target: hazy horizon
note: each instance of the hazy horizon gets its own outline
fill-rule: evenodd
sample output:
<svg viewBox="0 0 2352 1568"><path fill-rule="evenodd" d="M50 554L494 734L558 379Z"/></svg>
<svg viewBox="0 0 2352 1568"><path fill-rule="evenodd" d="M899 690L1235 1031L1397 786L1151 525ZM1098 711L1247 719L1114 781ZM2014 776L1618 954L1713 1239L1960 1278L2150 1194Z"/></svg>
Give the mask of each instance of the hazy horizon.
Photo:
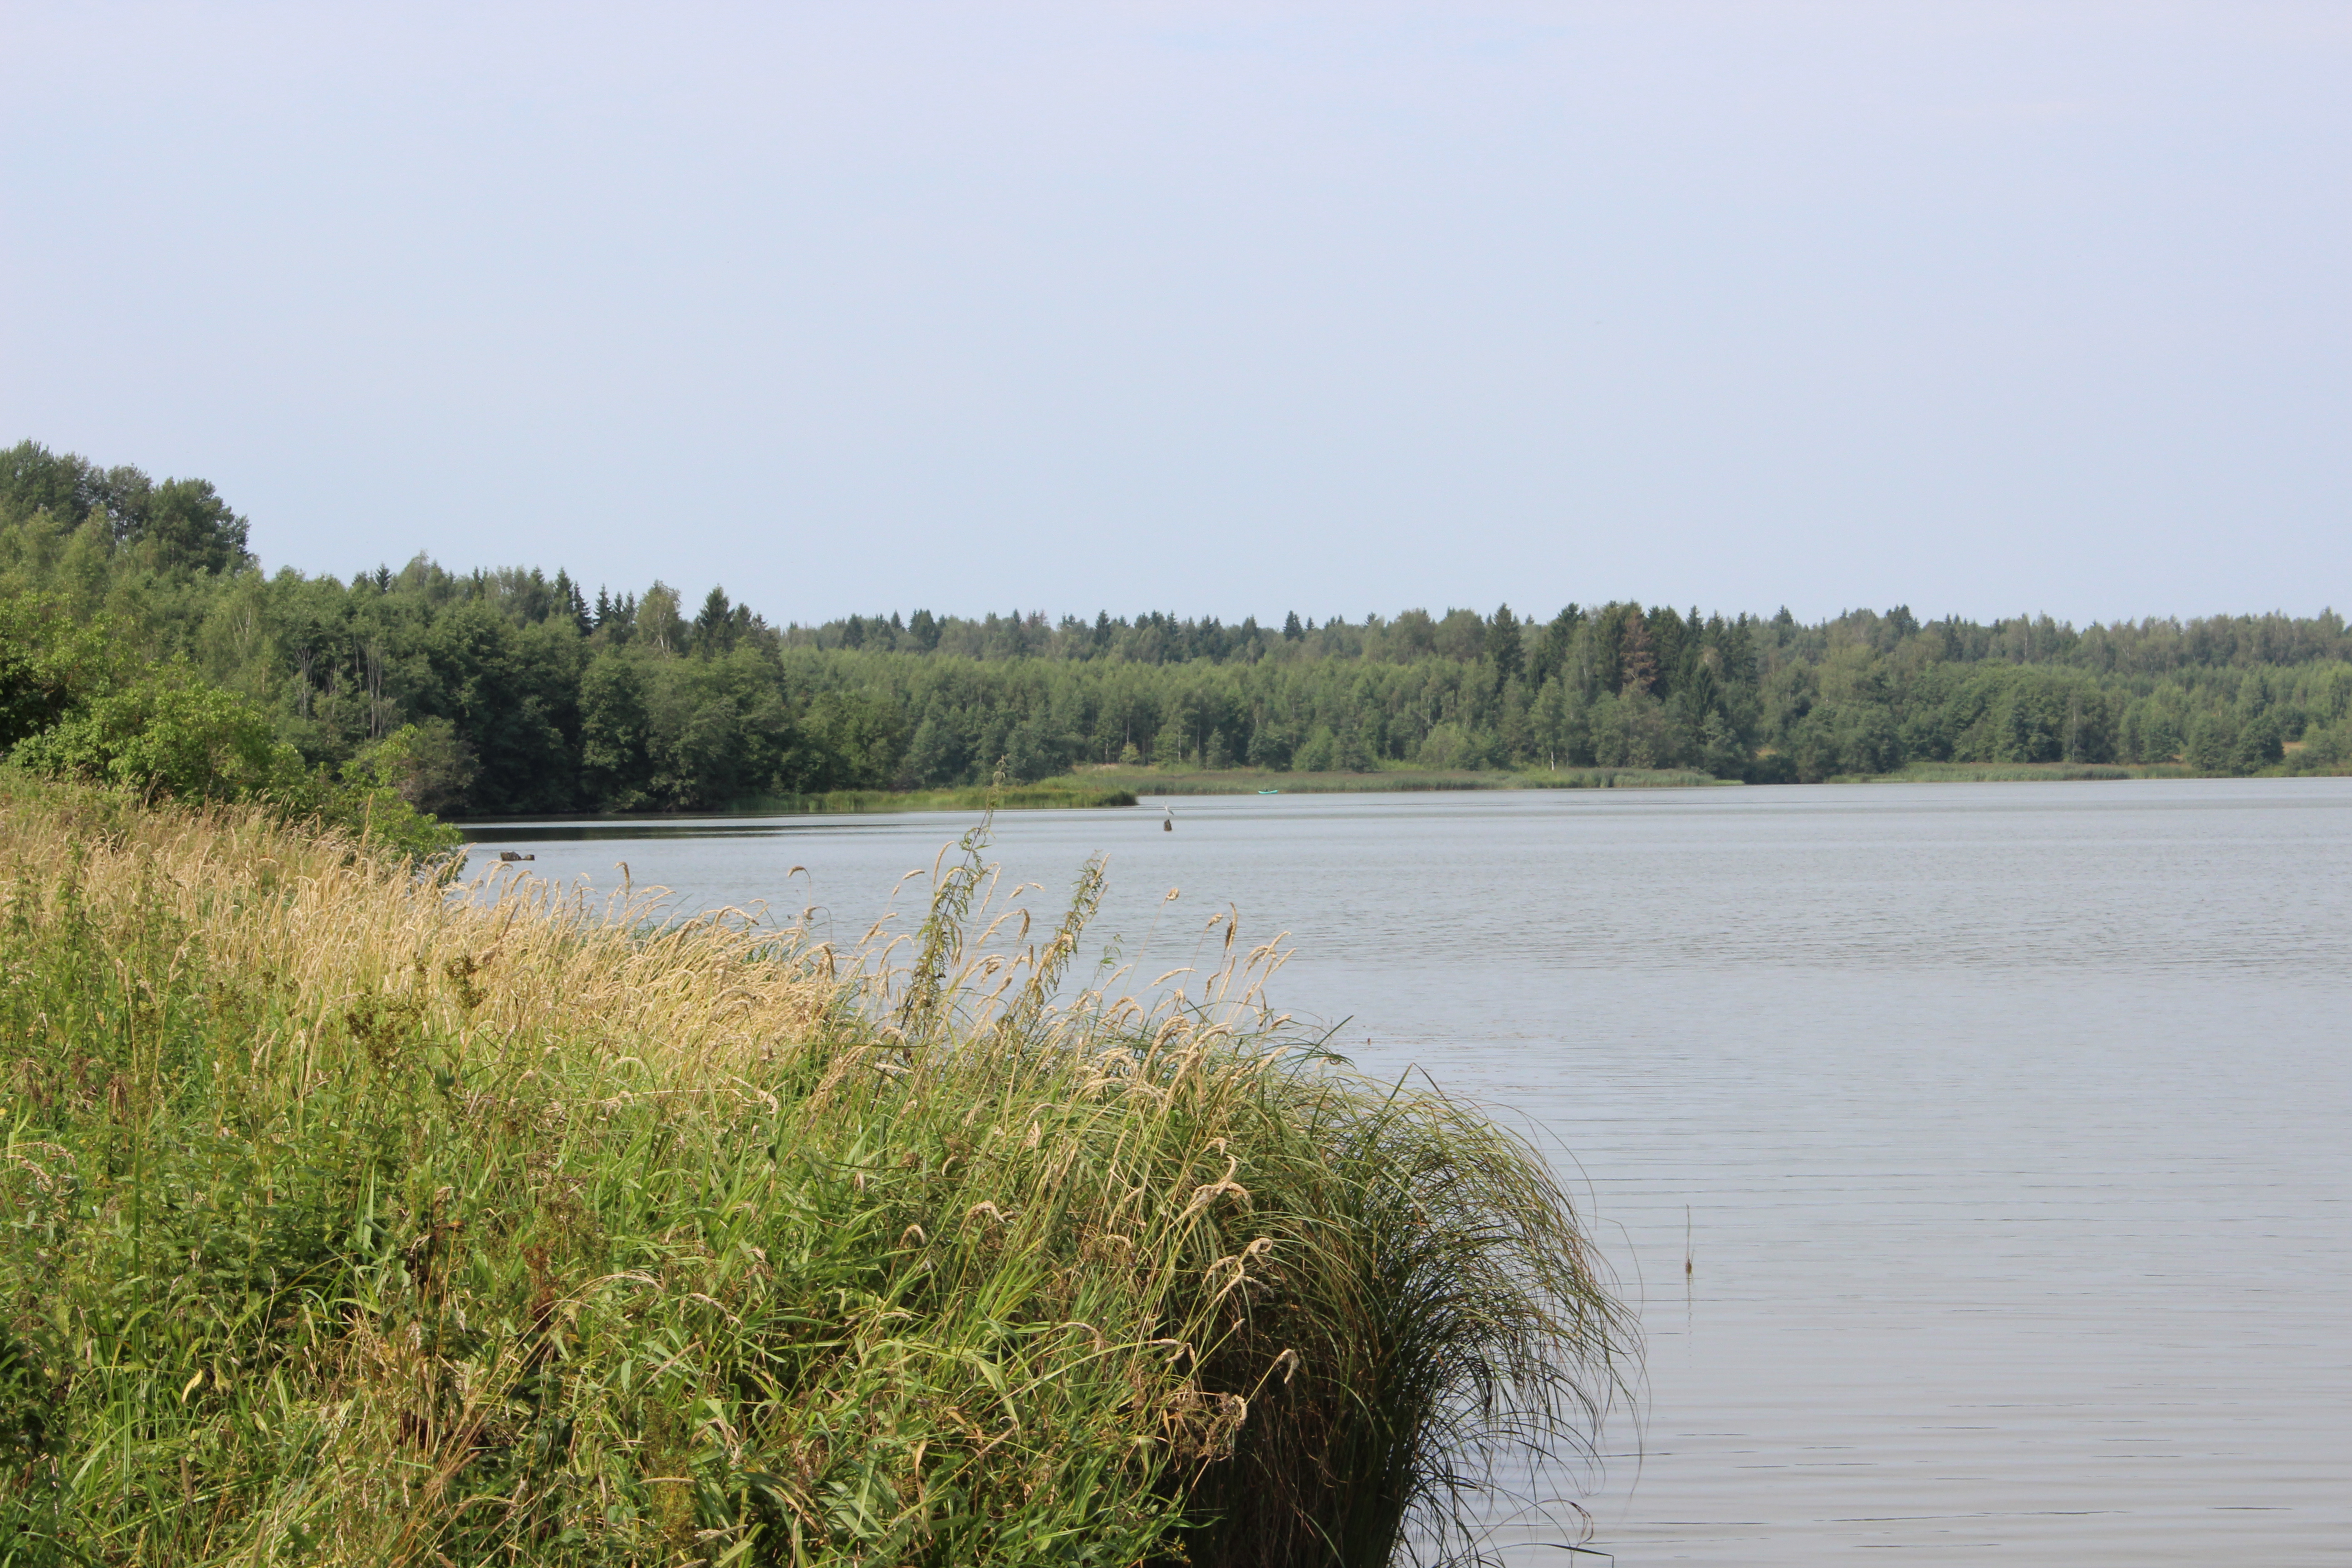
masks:
<svg viewBox="0 0 2352 1568"><path fill-rule="evenodd" d="M453 570L521 564L639 593L657 577L696 600L714 582L780 624L884 611L1345 617L1623 598L1818 619L1851 608L2089 621L2322 610L2352 577L2351 10L2316 4L1862 5L1858 4L736 6L416 6L384 15L284 5L0 4L0 279L18 304L0 326L0 437L217 483L268 564L343 575L425 552Z"/></svg>

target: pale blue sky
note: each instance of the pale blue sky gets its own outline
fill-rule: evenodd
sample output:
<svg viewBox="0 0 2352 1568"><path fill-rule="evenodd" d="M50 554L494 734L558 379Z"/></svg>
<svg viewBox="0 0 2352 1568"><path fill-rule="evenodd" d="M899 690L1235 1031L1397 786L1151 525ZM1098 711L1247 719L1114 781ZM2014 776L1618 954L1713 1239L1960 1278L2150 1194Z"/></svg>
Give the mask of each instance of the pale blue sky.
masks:
<svg viewBox="0 0 2352 1568"><path fill-rule="evenodd" d="M266 562L344 574L425 549L448 564L565 564L590 584L726 586L780 621L881 608L1281 616L1630 597L1813 616L1906 601L1919 613L2106 617L2352 604L2352 4L1867 4L483 5L0 4L0 434L214 481L248 515Z"/></svg>

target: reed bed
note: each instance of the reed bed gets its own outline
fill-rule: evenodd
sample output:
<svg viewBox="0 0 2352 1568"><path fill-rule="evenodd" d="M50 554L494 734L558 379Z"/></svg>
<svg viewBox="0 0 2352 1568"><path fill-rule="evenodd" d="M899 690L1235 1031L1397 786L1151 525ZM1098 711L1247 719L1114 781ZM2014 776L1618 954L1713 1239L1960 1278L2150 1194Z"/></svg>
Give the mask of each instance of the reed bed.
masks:
<svg viewBox="0 0 2352 1568"><path fill-rule="evenodd" d="M1215 929L1202 971L1138 1003L1125 973L1066 975L1102 885L1090 865L1059 920L1038 924L995 889L978 834L932 868L919 933L847 952L745 915L669 921L644 896L607 908L522 878L461 897L343 838L299 836L250 810L165 808L0 776L0 1564L1359 1564L1476 1557L1474 1518L1495 1466L1554 1460L1566 1481L1626 1379L1633 1338L1567 1200L1531 1150L1440 1093L1371 1082L1293 1039L1261 994L1282 953Z"/></svg>
<svg viewBox="0 0 2352 1568"><path fill-rule="evenodd" d="M976 811L985 809L1087 809L1131 806L1138 803L1132 789L1096 784L1065 776L1054 776L1027 784L904 790L860 789L760 797L739 805L737 811L753 814L855 814L912 811Z"/></svg>
<svg viewBox="0 0 2352 1568"><path fill-rule="evenodd" d="M1836 775L1826 783L2064 782L2105 782L2150 778L2185 778L2201 776L2194 770L2179 764L2045 763L1995 763L1914 762L1896 771L1880 774Z"/></svg>
<svg viewBox="0 0 2352 1568"><path fill-rule="evenodd" d="M1248 794L1268 789L1282 794L1400 793L1510 790L1717 786L1735 783L1696 770L1593 766L1556 770L1538 767L1507 769L1442 771L1395 767L1365 773L1305 773L1240 769L1212 771L1180 769L1162 772L1151 768L1109 765L1087 768L1076 776L1122 787L1140 796Z"/></svg>

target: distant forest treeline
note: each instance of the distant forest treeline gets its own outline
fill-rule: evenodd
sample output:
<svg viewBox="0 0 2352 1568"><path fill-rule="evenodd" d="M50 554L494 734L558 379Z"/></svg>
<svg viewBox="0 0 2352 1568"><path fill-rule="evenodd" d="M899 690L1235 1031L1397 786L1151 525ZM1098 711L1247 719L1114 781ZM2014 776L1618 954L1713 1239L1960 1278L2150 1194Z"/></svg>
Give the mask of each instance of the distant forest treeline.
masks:
<svg viewBox="0 0 2352 1568"><path fill-rule="evenodd" d="M2352 765L2352 643L2340 615L2226 616L2074 627L2043 616L1979 623L1858 610L1821 624L1613 601L1523 618L1509 608L1232 625L1175 616L857 616L815 626L775 626L715 586L697 603L661 584L619 596L533 569L451 573L424 558L339 579L262 571L247 552L246 524L204 480L153 480L26 443L0 455L0 593L37 594L255 705L310 763L335 767L400 729L411 799L451 815L709 808L830 789L935 786L978 781L1003 761L1024 781L1092 763L1277 769L1681 767L1764 784L1889 772L1914 762L2174 763L2199 772L2331 771Z"/></svg>

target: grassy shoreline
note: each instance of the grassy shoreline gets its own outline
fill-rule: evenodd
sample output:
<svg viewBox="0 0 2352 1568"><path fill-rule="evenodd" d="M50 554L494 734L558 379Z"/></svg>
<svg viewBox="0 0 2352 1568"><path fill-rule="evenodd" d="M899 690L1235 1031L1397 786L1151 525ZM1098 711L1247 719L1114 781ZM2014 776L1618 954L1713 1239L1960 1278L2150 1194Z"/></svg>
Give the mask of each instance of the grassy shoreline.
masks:
<svg viewBox="0 0 2352 1568"><path fill-rule="evenodd" d="M1913 763L1899 770L1885 773L1835 775L1822 782L1840 784L2011 782L2107 782L2141 779L2183 779L2210 776L2179 764L2019 763Z"/></svg>
<svg viewBox="0 0 2352 1568"><path fill-rule="evenodd" d="M2347 770L2302 768L2290 762L2246 773L2202 772L2184 764L1913 763L1895 772L1875 774L1836 775L1822 782L1832 784L2015 782L2111 782L2131 780L2252 779L2323 778L2347 776Z"/></svg>
<svg viewBox="0 0 2352 1568"><path fill-rule="evenodd" d="M1740 783L1692 770L1594 767L1557 770L1441 771L1396 769L1365 773L1296 773L1258 770L1173 770L1100 764L1024 785L1007 785L993 792L992 803L999 810L1131 808L1145 797L1221 795L1663 788L1748 787ZM1834 784L2018 782L2094 782L2219 777L2305 777L2335 776L2289 764L2252 774L2208 774L2180 764L1915 763L1887 773L1834 775L1818 782ZM697 816L851 815L940 811L982 812L992 805L989 786L917 791L857 790L758 799L716 813L562 816L521 819L590 825L665 821ZM503 818L454 822L469 839L498 837Z"/></svg>
<svg viewBox="0 0 2352 1568"><path fill-rule="evenodd" d="M1138 803L1136 794L1127 787L1065 775L1027 784L983 785L914 791L850 790L761 798L740 809L760 814L856 814L885 811L980 811L993 806L999 809L1087 809L1132 806Z"/></svg>
<svg viewBox="0 0 2352 1568"><path fill-rule="evenodd" d="M1103 767L1082 770L1080 776L1114 783L1139 796L1255 793L1272 789L1283 794L1619 788L1750 787L1740 783L1692 770L1590 767L1552 771L1436 772L1400 770L1361 773L1288 773L1244 770L1157 773L1150 769ZM1890 773L1837 774L1818 782L1837 784L1993 782L2070 782L2222 777L2312 777L2330 775L2285 764L2250 774L2206 773L2181 764L1913 763Z"/></svg>
<svg viewBox="0 0 2352 1568"><path fill-rule="evenodd" d="M1142 795L1357 793L1628 787L1702 787L1731 783L1690 770L1593 768L1550 772L1391 770L1367 773L1275 772L1250 770L1157 772L1150 768L1092 767L1031 784L912 791L857 790L757 798L712 813L533 816L519 821L612 824L707 816L855 815L899 812L1120 808L1135 806ZM452 824L471 838L496 837L508 819L460 819Z"/></svg>
<svg viewBox="0 0 2352 1568"><path fill-rule="evenodd" d="M123 795L0 777L0 1559L23 1564L721 1566L1386 1563L1402 1535L1455 1549L1487 1463L1530 1447L1576 1460L1631 1381L1632 1326L1599 1276L1579 1216L1533 1150L1438 1093L1364 1079L1265 1013L1260 987L1282 953L1210 932L1212 969L1158 1007L1129 1002L1117 973L1067 995L1057 984L1102 889L1093 865L1052 930L991 907L982 828L966 837L911 947L858 954L718 918L673 921L520 879L493 904L453 900L409 866L241 808L147 808Z"/></svg>
<svg viewBox="0 0 2352 1568"><path fill-rule="evenodd" d="M1045 780L1031 785L976 786L919 791L853 790L757 798L712 812L576 815L554 814L517 818L456 819L451 825L470 840L499 837L503 830L523 824L558 823L585 826L620 826L635 822L656 824L709 816L754 816L800 815L857 815L912 812L981 812L996 810L1132 808L1139 799L1131 790L1064 778Z"/></svg>
<svg viewBox="0 0 2352 1568"><path fill-rule="evenodd" d="M1563 770L1455 770L1386 769L1366 773L1302 773L1242 769L1212 771L1185 769L1167 771L1113 765L1084 768L1075 776L1127 790L1138 795L1186 795L1264 793L1301 794L1477 791L1627 787L1707 787L1727 783L1696 770L1592 767Z"/></svg>

